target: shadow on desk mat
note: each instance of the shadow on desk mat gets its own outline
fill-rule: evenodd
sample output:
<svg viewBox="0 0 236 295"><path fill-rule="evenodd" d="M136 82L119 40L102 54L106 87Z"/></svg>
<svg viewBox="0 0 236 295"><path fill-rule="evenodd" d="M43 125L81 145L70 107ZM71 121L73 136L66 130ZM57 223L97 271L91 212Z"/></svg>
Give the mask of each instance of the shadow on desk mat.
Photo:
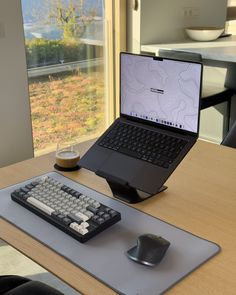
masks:
<svg viewBox="0 0 236 295"><path fill-rule="evenodd" d="M156 295L164 292L202 264L214 256L220 251L220 247L216 244L196 236L161 220L148 215L126 205L116 200L110 198L76 182L70 180L55 172L51 172L46 174L82 193L89 196L106 205L120 212L122 217L121 221L91 239L84 244L80 243L55 227L11 200L10 193L14 190L30 182L28 181L0 190L0 216L52 249L119 293L129 295ZM162 261L156 267L150 267L138 264L127 258L126 251L135 245L137 237L145 233L150 233L161 236L171 242L171 244ZM29 181L35 180L35 177Z"/></svg>

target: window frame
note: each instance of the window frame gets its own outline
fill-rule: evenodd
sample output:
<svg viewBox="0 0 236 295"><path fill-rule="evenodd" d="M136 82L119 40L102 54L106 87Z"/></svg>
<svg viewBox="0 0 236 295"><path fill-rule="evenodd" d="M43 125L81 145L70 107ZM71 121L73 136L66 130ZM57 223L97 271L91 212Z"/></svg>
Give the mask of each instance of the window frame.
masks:
<svg viewBox="0 0 236 295"><path fill-rule="evenodd" d="M120 112L119 100L120 90L120 63L119 63L121 51L126 51L126 0L104 0L105 8L105 19L106 23L105 28L105 57L106 69L105 71L106 75L105 82L107 86L106 93L107 97L108 109L108 116L107 120L109 125L119 116Z"/></svg>

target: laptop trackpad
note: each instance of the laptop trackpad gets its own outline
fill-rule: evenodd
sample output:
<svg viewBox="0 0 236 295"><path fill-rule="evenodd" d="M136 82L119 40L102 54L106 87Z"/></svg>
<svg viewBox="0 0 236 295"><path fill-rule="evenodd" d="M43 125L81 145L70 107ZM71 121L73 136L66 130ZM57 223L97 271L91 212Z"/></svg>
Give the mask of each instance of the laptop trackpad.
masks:
<svg viewBox="0 0 236 295"><path fill-rule="evenodd" d="M133 158L117 153L113 153L103 164L100 170L106 174L117 177L130 183L130 182L136 175L142 169L143 163Z"/></svg>

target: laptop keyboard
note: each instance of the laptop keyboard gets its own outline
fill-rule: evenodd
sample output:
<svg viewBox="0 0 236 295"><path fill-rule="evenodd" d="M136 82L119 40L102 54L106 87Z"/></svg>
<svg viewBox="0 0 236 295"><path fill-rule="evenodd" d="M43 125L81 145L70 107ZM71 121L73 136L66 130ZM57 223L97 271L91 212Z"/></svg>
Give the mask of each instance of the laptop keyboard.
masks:
<svg viewBox="0 0 236 295"><path fill-rule="evenodd" d="M164 168L168 168L169 166L176 158L187 143L187 141L176 137L164 134L149 130L139 127L128 124L118 122L109 132L99 143L100 146L111 149L135 158L143 160Z"/></svg>
<svg viewBox="0 0 236 295"><path fill-rule="evenodd" d="M26 185L19 188L11 193L11 198L18 203L73 237L77 240L82 243L86 241L117 222L122 219L120 213L90 197L83 194L76 190L75 190L51 177L45 175L34 181L30 182Z"/></svg>

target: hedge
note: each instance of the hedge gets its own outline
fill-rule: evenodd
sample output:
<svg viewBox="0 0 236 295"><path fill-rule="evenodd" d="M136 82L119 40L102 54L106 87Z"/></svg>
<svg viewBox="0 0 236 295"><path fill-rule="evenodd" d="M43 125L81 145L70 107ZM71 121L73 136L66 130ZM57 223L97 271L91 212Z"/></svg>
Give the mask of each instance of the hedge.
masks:
<svg viewBox="0 0 236 295"><path fill-rule="evenodd" d="M76 40L64 41L66 40L59 40L37 39L31 40L26 40L26 55L27 67L30 68L43 66L76 61L85 60L87 55L88 50L93 52L95 45L87 45ZM90 56L89 58L94 58Z"/></svg>

